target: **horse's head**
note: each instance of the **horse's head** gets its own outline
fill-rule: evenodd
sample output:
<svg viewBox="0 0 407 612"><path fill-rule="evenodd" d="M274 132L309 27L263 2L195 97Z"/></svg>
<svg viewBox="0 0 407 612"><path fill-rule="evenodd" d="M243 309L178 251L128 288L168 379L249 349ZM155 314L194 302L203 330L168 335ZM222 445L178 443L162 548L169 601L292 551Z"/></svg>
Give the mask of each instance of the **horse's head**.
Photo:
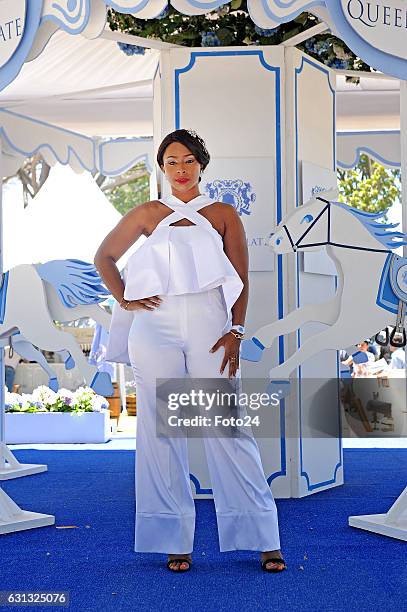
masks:
<svg viewBox="0 0 407 612"><path fill-rule="evenodd" d="M328 202L332 200L337 195L337 191L322 192L318 197L313 198L303 205L297 208L291 213L278 225L275 233L270 238L269 245L276 254L283 254L293 252L300 248L305 251L308 250L314 250L317 245L328 240Z"/></svg>

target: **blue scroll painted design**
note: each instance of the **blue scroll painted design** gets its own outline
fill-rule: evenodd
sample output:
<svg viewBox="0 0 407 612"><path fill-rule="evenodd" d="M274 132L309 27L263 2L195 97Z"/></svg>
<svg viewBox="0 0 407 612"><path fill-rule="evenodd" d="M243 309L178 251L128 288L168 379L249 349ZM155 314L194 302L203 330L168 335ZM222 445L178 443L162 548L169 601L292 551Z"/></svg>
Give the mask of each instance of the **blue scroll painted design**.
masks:
<svg viewBox="0 0 407 612"><path fill-rule="evenodd" d="M90 18L92 9L90 0L56 0L52 3L48 13L44 12L41 22L52 21L60 28L71 34L80 34L87 26Z"/></svg>
<svg viewBox="0 0 407 612"><path fill-rule="evenodd" d="M54 260L41 264L35 266L38 273L41 279L51 284L56 291L63 305L69 308L73 308L80 305L88 305L104 301L110 293L102 284L102 281L94 265L80 260L72 259L66 260Z"/></svg>

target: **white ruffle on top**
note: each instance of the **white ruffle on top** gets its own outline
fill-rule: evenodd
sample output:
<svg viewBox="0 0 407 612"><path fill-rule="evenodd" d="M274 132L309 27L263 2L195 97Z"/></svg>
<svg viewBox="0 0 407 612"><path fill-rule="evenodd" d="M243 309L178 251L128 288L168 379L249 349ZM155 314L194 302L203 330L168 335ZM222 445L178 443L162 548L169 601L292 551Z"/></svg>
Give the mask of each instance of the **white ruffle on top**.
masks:
<svg viewBox="0 0 407 612"><path fill-rule="evenodd" d="M222 238L205 217L197 211L215 201L202 194L186 203L171 195L160 201L174 212L161 221L139 249L131 255L126 266L124 299L135 300L157 295L177 295L204 291L221 286L225 305L225 329L231 320L231 309L243 289L243 283L224 251ZM107 361L130 363L127 346L129 333L133 318L133 312L123 310L116 301L113 307L112 317L106 356ZM181 226L171 226L171 224L185 218L190 220L195 225Z"/></svg>

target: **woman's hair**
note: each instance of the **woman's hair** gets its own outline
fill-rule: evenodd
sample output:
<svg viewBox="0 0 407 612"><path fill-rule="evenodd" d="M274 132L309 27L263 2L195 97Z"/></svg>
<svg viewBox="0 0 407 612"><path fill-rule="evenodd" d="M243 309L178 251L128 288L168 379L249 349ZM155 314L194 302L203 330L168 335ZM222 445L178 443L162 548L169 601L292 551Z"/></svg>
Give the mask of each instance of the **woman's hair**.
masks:
<svg viewBox="0 0 407 612"><path fill-rule="evenodd" d="M179 129L167 135L160 144L157 155L157 161L160 168L162 168L164 164L163 159L165 151L170 144L177 142L182 144L189 149L201 166L202 171L206 168L210 160L210 156L203 139L195 132L191 130Z"/></svg>

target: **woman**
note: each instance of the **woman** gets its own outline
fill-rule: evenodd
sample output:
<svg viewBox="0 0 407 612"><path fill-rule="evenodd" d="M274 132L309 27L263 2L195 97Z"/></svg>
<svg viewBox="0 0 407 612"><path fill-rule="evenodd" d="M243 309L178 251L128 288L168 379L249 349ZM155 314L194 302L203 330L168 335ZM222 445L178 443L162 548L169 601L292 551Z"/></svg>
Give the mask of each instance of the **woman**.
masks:
<svg viewBox="0 0 407 612"><path fill-rule="evenodd" d="M171 196L142 204L130 211L104 240L95 257L95 264L103 280L116 300L113 311L107 359L131 364L135 376L138 405L136 478L136 523L135 550L139 552L161 552L169 554L167 566L172 571L190 570L195 523L195 505L191 494L186 438L164 438L156 436L156 379L183 378L187 373L193 378L235 377L239 369L239 352L248 298L248 254L243 226L233 206L211 200L199 192L199 183L210 158L202 139L192 131L178 130L166 136L159 148L156 160L171 188ZM277 509L263 471L257 445L252 435L244 438L204 437L205 449L211 478L217 516L220 550L260 550L263 570L276 572L286 568L280 552ZM115 263L142 234L148 238L128 260L125 285Z"/></svg>

